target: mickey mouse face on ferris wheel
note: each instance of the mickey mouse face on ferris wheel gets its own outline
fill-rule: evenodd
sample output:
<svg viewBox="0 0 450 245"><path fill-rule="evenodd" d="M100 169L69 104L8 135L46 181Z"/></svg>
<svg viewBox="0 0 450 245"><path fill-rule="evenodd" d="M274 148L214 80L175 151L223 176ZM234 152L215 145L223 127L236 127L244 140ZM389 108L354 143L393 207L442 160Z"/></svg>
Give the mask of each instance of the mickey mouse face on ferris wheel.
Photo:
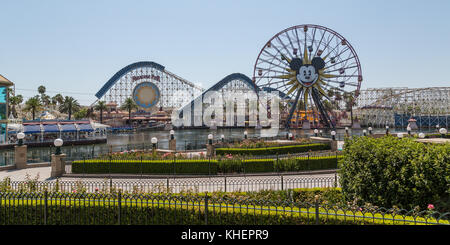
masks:
<svg viewBox="0 0 450 245"><path fill-rule="evenodd" d="M311 64L303 64L303 60L299 58L294 58L290 63L290 68L295 71L296 71L296 77L297 79L303 86L308 87L312 86L318 80L319 76L319 70L324 68L325 67L325 63L323 59L319 57L314 57L311 62Z"/></svg>

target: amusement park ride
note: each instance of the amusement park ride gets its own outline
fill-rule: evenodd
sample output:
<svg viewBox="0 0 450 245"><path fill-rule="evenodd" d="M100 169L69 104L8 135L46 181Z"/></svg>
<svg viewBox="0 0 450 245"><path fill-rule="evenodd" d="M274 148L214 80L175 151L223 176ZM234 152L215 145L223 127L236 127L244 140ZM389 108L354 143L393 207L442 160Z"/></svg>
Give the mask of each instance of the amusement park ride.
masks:
<svg viewBox="0 0 450 245"><path fill-rule="evenodd" d="M206 90L168 71L162 65L147 61L134 63L125 67L115 74L96 94L97 99L119 106L128 98L133 98L140 110L150 113L161 112L181 111L189 106L193 107L195 99L211 91L223 93L232 92L257 93L261 91L270 92L277 92L280 99L280 120L284 127L309 129L312 123L315 128L320 127L333 128L353 125L383 127L387 125L398 127L405 127L411 119L416 120L419 127L431 127L437 125L448 126L450 122L450 87L413 89L409 88L381 88L360 90L363 79L361 66L358 56L348 40L338 33L326 27L308 24L290 27L278 33L268 40L260 51L254 65L252 79L241 73L230 74Z"/></svg>
<svg viewBox="0 0 450 245"><path fill-rule="evenodd" d="M315 25L297 25L284 30L278 33L269 40L261 50L254 66L253 80L258 87L263 88L268 87L286 94L285 99L287 103L288 116L286 122L286 127L291 127L293 115L303 115L302 128L309 128L310 121L315 122L317 113L323 126L332 128L336 126L329 114L330 110L326 105L332 103L329 95L337 93L352 94L352 100L358 96L362 80L361 66L356 52L347 40L336 32L326 27ZM296 116L295 121L300 118Z"/></svg>
<svg viewBox="0 0 450 245"><path fill-rule="evenodd" d="M343 36L328 28L316 25L297 25L279 32L268 41L261 50L254 65L253 80L240 73L232 74L223 79L206 91L200 87L167 71L164 66L153 62L137 62L122 69L113 76L96 94L97 99L114 103L120 106L127 98L131 97L141 109L148 110L155 108L162 108L166 110L180 109L193 103L194 99L208 91L225 91L245 90L250 92L267 91L277 91L283 104L284 115L288 115L284 120L286 127L294 127L299 125L297 120L302 120L302 128L309 128L310 122L318 126L333 128L337 125L331 112L332 96L339 94L345 95L353 101L358 97L362 79L361 67L357 54L348 41Z"/></svg>

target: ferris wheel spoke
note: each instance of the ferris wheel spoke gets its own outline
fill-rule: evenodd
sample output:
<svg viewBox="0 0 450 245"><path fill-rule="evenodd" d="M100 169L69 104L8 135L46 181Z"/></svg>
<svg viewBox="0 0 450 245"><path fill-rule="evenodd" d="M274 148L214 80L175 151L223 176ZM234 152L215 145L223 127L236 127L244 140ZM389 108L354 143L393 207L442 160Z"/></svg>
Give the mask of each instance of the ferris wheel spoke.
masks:
<svg viewBox="0 0 450 245"><path fill-rule="evenodd" d="M346 67L340 67L342 68L326 71L324 71L324 74L329 74L333 72L340 71L341 69L346 70L354 68L356 68L359 66L355 65L354 66ZM346 75L344 75L335 75L338 77L342 77Z"/></svg>
<svg viewBox="0 0 450 245"><path fill-rule="evenodd" d="M317 53L320 48L320 44L321 44L323 39L325 35L325 32L323 32L320 40L317 46L316 45L316 50L314 56L314 57L317 56Z"/></svg>
<svg viewBox="0 0 450 245"><path fill-rule="evenodd" d="M300 49L298 49L300 53L299 52L299 57L302 57L303 56L302 47L303 46L300 39L296 28L295 30L296 37L297 41L298 46L299 44L298 48Z"/></svg>
<svg viewBox="0 0 450 245"><path fill-rule="evenodd" d="M287 64L285 65L289 65L289 64L286 60L282 60L277 57L277 56L272 54L265 50L262 51L264 52L268 55L281 62L282 63Z"/></svg>
<svg viewBox="0 0 450 245"><path fill-rule="evenodd" d="M341 61L335 63L329 66L327 66L324 68L325 70L329 68L333 67L339 64L343 63L352 59L356 59L355 58L354 56L349 57L351 58L347 58ZM329 62L324 62L327 63Z"/></svg>
<svg viewBox="0 0 450 245"><path fill-rule="evenodd" d="M285 34L289 41L291 47L295 56L296 55L297 55L295 51L293 50L296 50L296 48L295 48L289 35L289 32L286 32Z"/></svg>
<svg viewBox="0 0 450 245"><path fill-rule="evenodd" d="M282 45L284 49L284 51L285 49L287 53L291 60L292 60L293 57L290 53L286 46L279 37L277 37L278 43L279 41Z"/></svg>

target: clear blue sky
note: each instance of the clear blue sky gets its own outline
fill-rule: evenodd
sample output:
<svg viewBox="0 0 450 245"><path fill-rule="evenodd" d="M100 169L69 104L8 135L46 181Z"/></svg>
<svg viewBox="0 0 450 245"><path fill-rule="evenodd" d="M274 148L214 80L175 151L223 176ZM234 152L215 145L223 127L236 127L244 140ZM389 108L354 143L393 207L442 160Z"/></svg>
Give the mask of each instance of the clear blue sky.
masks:
<svg viewBox="0 0 450 245"><path fill-rule="evenodd" d="M230 73L239 72L252 76L254 62L262 46L276 33L291 26L302 24L316 24L328 27L342 34L354 46L362 64L364 79L362 88L385 87L409 87L450 86L450 0L408 1L401 0L377 1L299 1L110 1L11 1L1 0L0 5L0 73L15 83L17 92L29 97L37 93L37 87L42 84L46 86L48 91L58 91L75 97L85 106L95 101L94 95L112 75L126 65L138 61L153 61L163 65L170 71L190 81L199 83L206 89Z"/></svg>

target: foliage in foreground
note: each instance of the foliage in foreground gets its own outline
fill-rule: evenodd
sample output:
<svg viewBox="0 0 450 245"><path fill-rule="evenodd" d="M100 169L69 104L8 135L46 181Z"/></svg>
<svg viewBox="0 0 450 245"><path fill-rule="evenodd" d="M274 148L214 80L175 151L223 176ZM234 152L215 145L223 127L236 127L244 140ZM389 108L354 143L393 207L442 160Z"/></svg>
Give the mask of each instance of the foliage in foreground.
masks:
<svg viewBox="0 0 450 245"><path fill-rule="evenodd" d="M411 209L417 206L423 208L433 203L440 212L450 212L450 144L427 144L416 142L412 139L408 138L399 139L391 136L376 139L369 137L355 137L346 141L344 151L344 157L339 165L340 181L346 200L359 200L386 207L396 206L406 209Z"/></svg>

